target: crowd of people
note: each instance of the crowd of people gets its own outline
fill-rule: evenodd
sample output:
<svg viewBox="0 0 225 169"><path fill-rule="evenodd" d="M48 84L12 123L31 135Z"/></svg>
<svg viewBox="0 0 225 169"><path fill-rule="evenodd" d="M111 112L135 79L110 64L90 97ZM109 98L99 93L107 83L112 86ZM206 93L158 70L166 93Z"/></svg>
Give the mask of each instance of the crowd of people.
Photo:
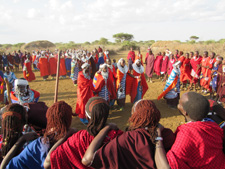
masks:
<svg viewBox="0 0 225 169"><path fill-rule="evenodd" d="M109 51L103 51L101 47L90 52L85 50L48 51L33 51L32 55L28 53L23 54L19 51L8 55L3 54L0 65L5 69L5 73L1 75L2 92L4 95L6 106L2 108L0 112L2 120L1 153L2 160L1 168L111 168L221 168L225 168L225 110L220 103L224 101L224 89L225 64L222 57L216 55L213 51L209 57L206 50L201 58L198 51L185 54L181 51L176 50L173 54L168 48L164 53L160 52L155 56L149 47L145 59L139 50L136 55L132 47L127 56L128 66L125 59L111 60ZM46 81L50 75L53 79L56 75L58 57L60 60L60 69L59 74L60 78L70 77L77 88L77 98L75 114L70 105L63 101L59 101L48 107L42 102L38 102L40 93L30 88L28 82L35 80L34 71L40 70L40 76ZM153 101L142 99L149 88L147 82L154 83L153 72L160 81L166 81L164 89L157 99L165 98L169 106L178 109L185 119L186 123L178 127L175 133L170 128L164 128L159 122L162 115ZM116 101L120 111L124 110L126 95L130 95L132 105L131 116L128 120L129 125L125 131L120 130L115 124L108 124L107 120L110 108L114 110ZM79 130L71 128L72 114L79 117L80 121L87 126L86 130ZM13 71L18 71L21 63L24 78L17 79ZM9 81L11 93L4 92L4 77ZM194 92L186 92L180 98L180 90L194 90ZM202 94L211 94L212 100L208 101Z"/></svg>

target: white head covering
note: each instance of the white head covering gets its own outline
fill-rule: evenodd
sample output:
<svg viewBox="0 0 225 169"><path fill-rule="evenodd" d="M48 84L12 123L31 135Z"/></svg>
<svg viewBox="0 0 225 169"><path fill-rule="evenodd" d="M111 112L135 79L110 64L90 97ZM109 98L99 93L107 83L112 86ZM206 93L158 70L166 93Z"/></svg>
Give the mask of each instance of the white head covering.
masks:
<svg viewBox="0 0 225 169"><path fill-rule="evenodd" d="M88 63L83 63L85 64L82 64L81 68L83 69L90 66L89 65Z"/></svg>

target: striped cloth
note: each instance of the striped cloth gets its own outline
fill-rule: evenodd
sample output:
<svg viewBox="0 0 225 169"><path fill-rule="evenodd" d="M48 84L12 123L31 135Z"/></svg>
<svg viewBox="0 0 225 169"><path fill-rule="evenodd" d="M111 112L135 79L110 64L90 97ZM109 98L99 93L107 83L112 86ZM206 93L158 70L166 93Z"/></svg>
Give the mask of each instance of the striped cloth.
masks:
<svg viewBox="0 0 225 169"><path fill-rule="evenodd" d="M79 69L78 65L76 61L72 61L71 64L71 74L70 78L74 81L77 80L79 71Z"/></svg>
<svg viewBox="0 0 225 169"><path fill-rule="evenodd" d="M107 87L107 82L104 86L103 88L102 86L102 89L99 93L98 95L107 101L109 100L109 93Z"/></svg>

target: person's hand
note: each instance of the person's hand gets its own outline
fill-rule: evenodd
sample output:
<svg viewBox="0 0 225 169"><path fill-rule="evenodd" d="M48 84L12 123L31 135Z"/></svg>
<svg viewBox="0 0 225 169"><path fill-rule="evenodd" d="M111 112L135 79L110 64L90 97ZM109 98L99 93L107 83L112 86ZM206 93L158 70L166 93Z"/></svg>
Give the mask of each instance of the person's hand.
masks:
<svg viewBox="0 0 225 169"><path fill-rule="evenodd" d="M108 125L111 130L118 130L118 129L117 125L113 123L109 123Z"/></svg>
<svg viewBox="0 0 225 169"><path fill-rule="evenodd" d="M157 129L158 130L156 130L158 134L159 138L161 135L162 130L163 132L164 126L159 123L158 122Z"/></svg>
<svg viewBox="0 0 225 169"><path fill-rule="evenodd" d="M37 138L38 138L38 137L37 133L33 132L29 132L27 133L22 136L21 135L21 140L25 142L31 141Z"/></svg>

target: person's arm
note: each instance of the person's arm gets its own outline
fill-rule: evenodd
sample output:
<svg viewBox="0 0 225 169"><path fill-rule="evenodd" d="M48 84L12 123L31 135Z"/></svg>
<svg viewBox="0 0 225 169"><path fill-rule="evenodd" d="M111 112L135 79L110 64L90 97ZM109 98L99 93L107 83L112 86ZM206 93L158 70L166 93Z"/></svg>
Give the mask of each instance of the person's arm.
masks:
<svg viewBox="0 0 225 169"><path fill-rule="evenodd" d="M53 151L59 146L67 140L68 138L69 137L75 133L79 131L76 129L70 129L66 136L57 141L52 147L49 151L46 158L44 162L44 168L47 169L51 169L50 154L51 156L52 151Z"/></svg>
<svg viewBox="0 0 225 169"><path fill-rule="evenodd" d="M7 154L4 158L1 164L0 169L5 169L8 164L13 157L17 154L19 153L19 152L22 148L25 143L32 140L36 139L38 137L36 133L32 132L28 133L27 133L20 137L14 145Z"/></svg>
<svg viewBox="0 0 225 169"><path fill-rule="evenodd" d="M99 149L102 144L103 141L109 131L109 130L113 129L117 129L117 126L114 124L110 124L108 125L101 130L91 143L87 150L86 151L82 159L82 164L86 166L90 166L94 158L94 156L95 152Z"/></svg>
<svg viewBox="0 0 225 169"><path fill-rule="evenodd" d="M162 140L158 140L156 144L155 151L155 159L156 167L159 169L170 169L170 167L167 159L165 150L163 145L163 141ZM162 137L161 132L163 129L163 125L162 127L159 123L159 127L157 129L158 137Z"/></svg>

